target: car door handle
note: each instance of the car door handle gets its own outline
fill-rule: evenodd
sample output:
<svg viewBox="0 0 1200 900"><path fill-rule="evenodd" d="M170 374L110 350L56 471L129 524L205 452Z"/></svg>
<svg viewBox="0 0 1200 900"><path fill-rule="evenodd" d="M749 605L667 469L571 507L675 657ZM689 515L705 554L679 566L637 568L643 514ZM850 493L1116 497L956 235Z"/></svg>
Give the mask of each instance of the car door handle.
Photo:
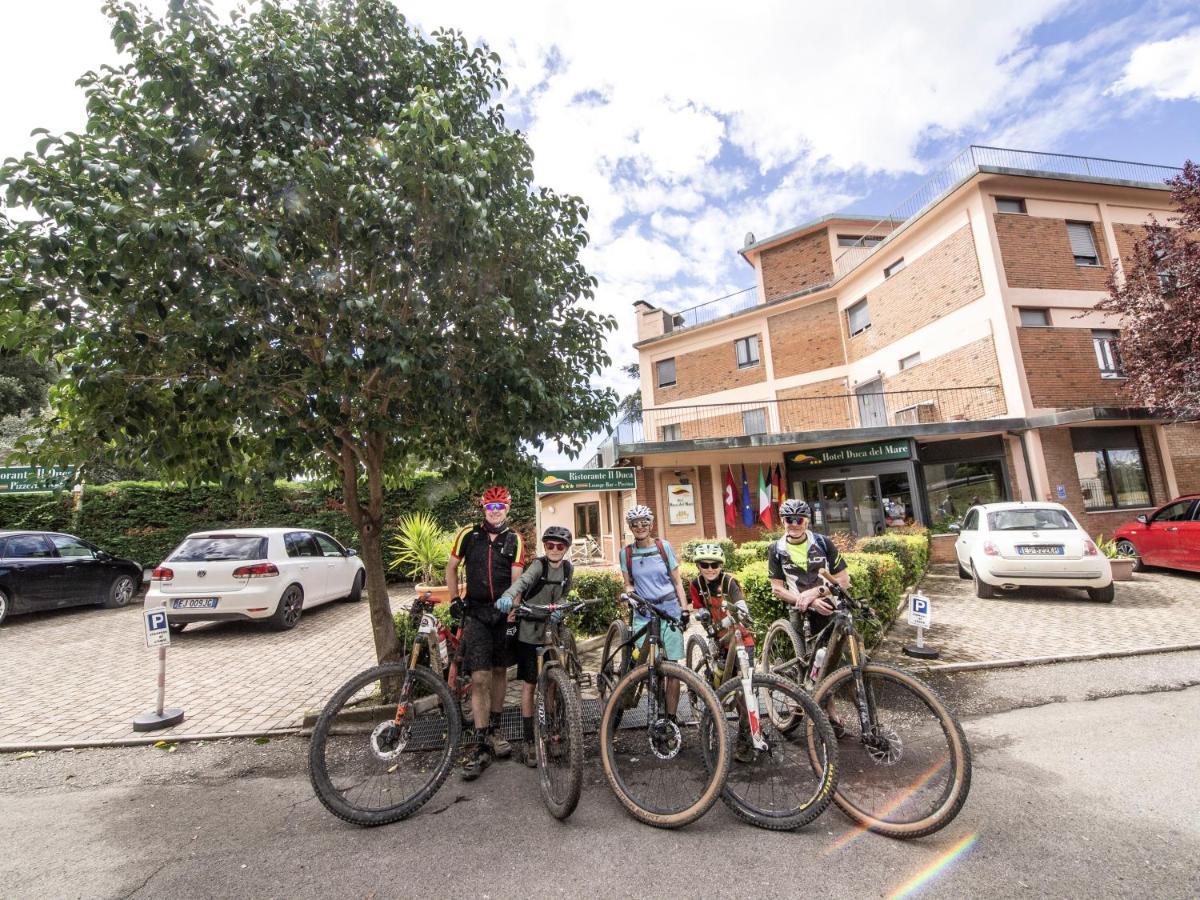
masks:
<svg viewBox="0 0 1200 900"><path fill-rule="evenodd" d="M1171 532L1175 532L1179 530L1177 526L1171 526L1173 527L1168 527L1166 530Z"/></svg>

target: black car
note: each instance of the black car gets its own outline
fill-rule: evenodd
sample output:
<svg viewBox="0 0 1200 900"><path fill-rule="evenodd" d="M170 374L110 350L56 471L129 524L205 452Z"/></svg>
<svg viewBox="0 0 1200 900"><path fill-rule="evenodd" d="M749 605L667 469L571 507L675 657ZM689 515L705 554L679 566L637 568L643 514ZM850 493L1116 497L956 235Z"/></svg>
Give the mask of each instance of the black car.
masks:
<svg viewBox="0 0 1200 900"><path fill-rule="evenodd" d="M0 531L0 624L11 614L81 605L125 606L136 596L142 581L142 567L134 561L116 557L72 535L52 532L16 531Z"/></svg>

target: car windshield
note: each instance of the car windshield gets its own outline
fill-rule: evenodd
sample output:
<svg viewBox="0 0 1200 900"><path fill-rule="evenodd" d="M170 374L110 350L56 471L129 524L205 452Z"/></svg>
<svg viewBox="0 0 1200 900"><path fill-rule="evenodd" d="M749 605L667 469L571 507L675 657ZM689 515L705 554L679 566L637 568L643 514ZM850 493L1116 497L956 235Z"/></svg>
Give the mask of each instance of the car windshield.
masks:
<svg viewBox="0 0 1200 900"><path fill-rule="evenodd" d="M1074 530L1076 526L1070 517L1063 511L1050 508L1036 508L1032 509L1011 509L988 512L988 525L990 530L995 531L1067 530Z"/></svg>
<svg viewBox="0 0 1200 900"><path fill-rule="evenodd" d="M226 536L188 537L168 558L167 562L208 562L226 560L246 561L266 558L266 538L258 536Z"/></svg>

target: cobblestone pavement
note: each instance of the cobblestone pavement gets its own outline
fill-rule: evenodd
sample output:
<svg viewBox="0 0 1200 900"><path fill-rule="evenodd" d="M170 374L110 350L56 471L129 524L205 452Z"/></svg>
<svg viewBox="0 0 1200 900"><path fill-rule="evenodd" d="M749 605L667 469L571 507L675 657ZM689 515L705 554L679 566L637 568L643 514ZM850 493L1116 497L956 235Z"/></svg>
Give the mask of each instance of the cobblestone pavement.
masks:
<svg viewBox="0 0 1200 900"><path fill-rule="evenodd" d="M971 581L959 579L953 566L934 566L920 585L920 592L931 598L933 627L926 635L926 644L939 650L942 656L930 664L977 663L1119 652L1161 647L1200 644L1200 576L1159 570L1134 574L1134 581L1116 583L1116 597L1112 604L1092 603L1083 591L1063 588L1022 588L1014 592L1001 592L992 600L976 599ZM903 611L873 656L911 666L918 662L900 654L902 645L915 643L915 629L908 625Z"/></svg>
<svg viewBox="0 0 1200 900"><path fill-rule="evenodd" d="M254 623L228 622L194 625L172 638L167 661L166 705L185 709L185 721L161 735L255 732L298 727L307 708L319 708L340 683L375 660L367 602L333 602L307 610L294 630L277 633ZM0 630L0 746L120 740L136 737L130 725L133 716L154 709L158 653L145 647L140 598L124 609L81 608L11 617ZM401 608L415 595L405 586L391 590L393 609Z"/></svg>

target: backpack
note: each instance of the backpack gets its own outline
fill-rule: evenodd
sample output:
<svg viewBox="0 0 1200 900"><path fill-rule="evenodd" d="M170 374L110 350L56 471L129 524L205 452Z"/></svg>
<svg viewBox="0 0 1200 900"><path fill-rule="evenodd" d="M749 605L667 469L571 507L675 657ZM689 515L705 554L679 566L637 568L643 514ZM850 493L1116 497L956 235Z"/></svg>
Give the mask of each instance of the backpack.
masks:
<svg viewBox="0 0 1200 900"><path fill-rule="evenodd" d="M527 599L535 597L547 583L546 575L548 570L548 562L545 556L537 557L536 562L541 563L541 570L537 579L523 597ZM571 588L571 582L573 575L573 564L565 558L562 560L563 572L563 598Z"/></svg>
<svg viewBox="0 0 1200 900"><path fill-rule="evenodd" d="M626 571L632 580L633 574L633 563L634 545L632 543L624 547L624 552L626 567ZM669 560L663 543L661 539L655 538L654 541L659 554L661 557L665 566L669 572L671 568Z"/></svg>

